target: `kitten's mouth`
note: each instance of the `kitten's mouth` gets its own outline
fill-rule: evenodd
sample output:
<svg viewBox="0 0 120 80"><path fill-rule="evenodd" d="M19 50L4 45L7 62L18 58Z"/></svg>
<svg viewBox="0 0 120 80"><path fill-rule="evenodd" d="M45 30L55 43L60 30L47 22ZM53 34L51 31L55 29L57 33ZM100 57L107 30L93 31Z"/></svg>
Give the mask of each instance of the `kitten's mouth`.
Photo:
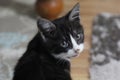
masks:
<svg viewBox="0 0 120 80"><path fill-rule="evenodd" d="M74 55L71 57L77 57L79 55Z"/></svg>
<svg viewBox="0 0 120 80"><path fill-rule="evenodd" d="M76 54L77 55L74 55L66 58L68 58L68 59L80 56Z"/></svg>
<svg viewBox="0 0 120 80"><path fill-rule="evenodd" d="M76 54L71 57L79 57L80 53L81 52L76 52L78 53L74 53Z"/></svg>

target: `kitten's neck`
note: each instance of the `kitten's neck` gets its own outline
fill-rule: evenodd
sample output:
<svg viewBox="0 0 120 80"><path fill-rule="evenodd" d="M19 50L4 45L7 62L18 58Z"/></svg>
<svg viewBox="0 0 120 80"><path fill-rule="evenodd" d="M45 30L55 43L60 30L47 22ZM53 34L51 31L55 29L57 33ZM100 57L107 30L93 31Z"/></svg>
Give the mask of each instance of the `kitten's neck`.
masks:
<svg viewBox="0 0 120 80"><path fill-rule="evenodd" d="M49 54L40 54L39 57L40 57L40 61L44 62L49 64L58 66L64 69L66 69L70 71L70 62L69 61L57 58Z"/></svg>

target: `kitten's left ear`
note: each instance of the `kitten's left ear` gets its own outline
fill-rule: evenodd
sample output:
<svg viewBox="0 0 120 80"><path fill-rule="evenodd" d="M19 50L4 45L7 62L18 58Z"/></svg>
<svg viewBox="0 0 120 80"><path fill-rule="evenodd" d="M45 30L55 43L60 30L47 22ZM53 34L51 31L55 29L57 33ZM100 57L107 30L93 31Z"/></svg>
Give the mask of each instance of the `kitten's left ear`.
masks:
<svg viewBox="0 0 120 80"><path fill-rule="evenodd" d="M80 5L81 4L77 3L70 12L66 15L68 20L71 21L80 21Z"/></svg>

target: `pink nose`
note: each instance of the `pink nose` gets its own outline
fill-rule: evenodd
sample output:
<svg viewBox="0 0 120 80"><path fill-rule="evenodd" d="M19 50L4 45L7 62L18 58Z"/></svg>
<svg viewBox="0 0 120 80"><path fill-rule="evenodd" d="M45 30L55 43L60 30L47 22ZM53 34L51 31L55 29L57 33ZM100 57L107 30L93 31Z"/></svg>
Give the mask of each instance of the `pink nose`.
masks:
<svg viewBox="0 0 120 80"><path fill-rule="evenodd" d="M76 49L75 52L75 53L79 53L80 49Z"/></svg>

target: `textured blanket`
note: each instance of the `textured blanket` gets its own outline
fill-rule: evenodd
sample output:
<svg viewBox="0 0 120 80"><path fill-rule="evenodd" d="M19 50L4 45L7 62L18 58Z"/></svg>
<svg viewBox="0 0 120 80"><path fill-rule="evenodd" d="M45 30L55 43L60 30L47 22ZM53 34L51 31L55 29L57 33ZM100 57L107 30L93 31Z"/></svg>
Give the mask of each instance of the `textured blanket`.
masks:
<svg viewBox="0 0 120 80"><path fill-rule="evenodd" d="M93 30L92 43L91 58L90 75L90 80L120 80L120 15L114 15L106 13L105 13L98 15L95 19L93 25Z"/></svg>
<svg viewBox="0 0 120 80"><path fill-rule="evenodd" d="M27 0L0 0L0 80L12 80L13 74L13 70L18 60L22 55L25 51L27 46L27 44L37 32L36 20L33 19L34 16L30 16L33 14L31 14L32 8L23 2ZM30 0L28 2L32 1L34 0Z"/></svg>

